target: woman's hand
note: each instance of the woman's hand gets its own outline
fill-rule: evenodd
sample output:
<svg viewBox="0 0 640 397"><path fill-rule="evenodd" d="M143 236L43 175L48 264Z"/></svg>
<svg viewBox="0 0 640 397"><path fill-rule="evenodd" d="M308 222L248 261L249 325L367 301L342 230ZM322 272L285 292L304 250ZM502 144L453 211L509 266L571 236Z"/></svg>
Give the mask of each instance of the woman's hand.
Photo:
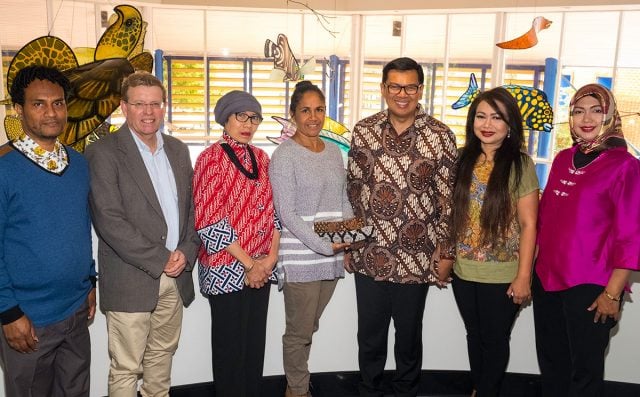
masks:
<svg viewBox="0 0 640 397"><path fill-rule="evenodd" d="M515 304L521 305L530 299L531 299L531 276L529 275L524 276L518 275L512 282L507 290L506 294L511 298Z"/></svg>
<svg viewBox="0 0 640 397"><path fill-rule="evenodd" d="M348 247L350 247L351 243L332 243L332 247L334 254L339 252L343 250Z"/></svg>
<svg viewBox="0 0 640 397"><path fill-rule="evenodd" d="M627 284L632 270L617 268L613 270L606 287L587 310L596 312L594 316L594 322L600 321L604 324L609 316L616 321L620 319L621 297Z"/></svg>
<svg viewBox="0 0 640 397"><path fill-rule="evenodd" d="M594 323L599 321L604 324L609 316L616 321L618 321L620 316L620 301L613 300L606 296L606 291L603 291L596 299L592 304L587 310L591 311L595 311L594 319Z"/></svg>
<svg viewBox="0 0 640 397"><path fill-rule="evenodd" d="M250 267L245 267L245 283L252 288L260 288L270 281L269 280L273 266L272 258L263 254L262 256L256 258L252 258Z"/></svg>

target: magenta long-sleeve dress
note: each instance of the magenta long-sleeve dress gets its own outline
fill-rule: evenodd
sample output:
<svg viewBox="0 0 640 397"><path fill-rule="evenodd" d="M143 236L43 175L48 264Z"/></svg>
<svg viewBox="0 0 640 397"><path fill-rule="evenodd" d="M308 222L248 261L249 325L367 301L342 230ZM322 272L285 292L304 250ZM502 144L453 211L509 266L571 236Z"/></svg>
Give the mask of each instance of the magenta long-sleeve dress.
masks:
<svg viewBox="0 0 640 397"><path fill-rule="evenodd" d="M559 291L583 284L606 285L614 269L619 268L640 270L640 161L627 152L626 148L614 148L606 150L587 166L576 169L572 163L577 146L559 152L555 159L540 203L538 223L538 241L539 251L535 269L544 289L548 291Z"/></svg>

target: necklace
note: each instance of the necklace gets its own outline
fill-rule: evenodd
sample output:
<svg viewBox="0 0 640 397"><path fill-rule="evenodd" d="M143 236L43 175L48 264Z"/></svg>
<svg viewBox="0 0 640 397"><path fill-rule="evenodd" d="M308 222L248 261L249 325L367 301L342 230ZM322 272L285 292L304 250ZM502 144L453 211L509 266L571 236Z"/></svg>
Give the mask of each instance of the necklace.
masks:
<svg viewBox="0 0 640 397"><path fill-rule="evenodd" d="M221 146L226 153L230 160L238 170L244 174L248 179L253 180L258 179L258 169L257 162L255 156L253 152L249 146L246 147L250 157L253 172L249 172L241 163L239 159L228 143L222 143Z"/></svg>

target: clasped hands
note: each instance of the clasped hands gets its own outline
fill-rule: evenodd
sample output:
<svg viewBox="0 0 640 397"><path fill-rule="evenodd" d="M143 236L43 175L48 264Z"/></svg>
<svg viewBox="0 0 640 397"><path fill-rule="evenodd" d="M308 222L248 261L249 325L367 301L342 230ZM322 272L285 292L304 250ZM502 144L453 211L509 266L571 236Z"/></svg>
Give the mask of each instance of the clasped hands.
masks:
<svg viewBox="0 0 640 397"><path fill-rule="evenodd" d="M268 284L274 266L277 260L277 257L268 255L261 255L251 259L251 263L247 267L245 264L245 284L252 288L262 288L267 282Z"/></svg>

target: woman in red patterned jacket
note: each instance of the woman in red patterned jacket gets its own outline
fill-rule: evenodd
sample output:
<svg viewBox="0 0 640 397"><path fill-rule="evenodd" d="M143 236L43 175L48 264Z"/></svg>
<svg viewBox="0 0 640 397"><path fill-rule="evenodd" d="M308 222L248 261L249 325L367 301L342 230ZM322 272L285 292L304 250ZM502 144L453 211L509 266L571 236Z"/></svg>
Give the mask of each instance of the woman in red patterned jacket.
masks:
<svg viewBox="0 0 640 397"><path fill-rule="evenodd" d="M269 157L264 151L249 143L262 120L261 106L252 95L242 91L231 91L219 99L214 110L215 120L224 127L222 138L202 152L195 165L193 183L196 228L203 243L199 253L199 283L201 292L208 297L212 319L212 362L217 396L259 396L262 377L270 280L277 258L280 234L272 199L272 191L268 175Z"/></svg>

